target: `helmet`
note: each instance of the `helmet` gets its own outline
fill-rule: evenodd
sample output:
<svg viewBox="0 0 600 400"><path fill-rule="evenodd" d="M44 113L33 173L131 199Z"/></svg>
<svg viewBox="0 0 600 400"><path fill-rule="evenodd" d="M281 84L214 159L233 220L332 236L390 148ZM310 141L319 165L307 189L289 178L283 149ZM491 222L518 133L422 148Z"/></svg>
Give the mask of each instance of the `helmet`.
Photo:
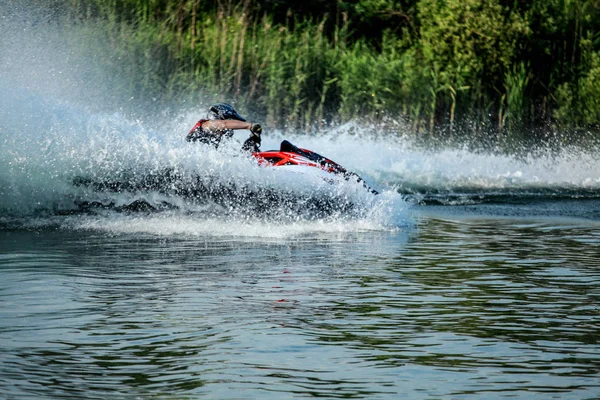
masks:
<svg viewBox="0 0 600 400"><path fill-rule="evenodd" d="M232 106L228 104L224 103L218 103L211 106L208 113L208 118L212 120L229 120L233 119L245 122L246 120L238 114Z"/></svg>

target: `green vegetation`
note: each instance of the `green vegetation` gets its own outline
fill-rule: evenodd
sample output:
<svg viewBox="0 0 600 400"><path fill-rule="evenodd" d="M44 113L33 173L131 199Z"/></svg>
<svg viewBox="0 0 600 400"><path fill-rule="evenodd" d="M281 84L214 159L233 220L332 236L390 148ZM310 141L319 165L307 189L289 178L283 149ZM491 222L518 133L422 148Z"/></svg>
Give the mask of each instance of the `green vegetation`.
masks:
<svg viewBox="0 0 600 400"><path fill-rule="evenodd" d="M70 25L94 26L104 32L106 42L117 56L100 62L111 63L132 87L126 88L132 96L157 98L164 103L228 100L263 117L269 125L297 129L319 128L325 123L365 118L374 123L403 119L417 133L451 135L463 132L500 136L556 127L571 130L597 130L600 124L600 3L596 0L354 0L292 2L288 0L261 2L254 0L66 0L68 5Z"/></svg>

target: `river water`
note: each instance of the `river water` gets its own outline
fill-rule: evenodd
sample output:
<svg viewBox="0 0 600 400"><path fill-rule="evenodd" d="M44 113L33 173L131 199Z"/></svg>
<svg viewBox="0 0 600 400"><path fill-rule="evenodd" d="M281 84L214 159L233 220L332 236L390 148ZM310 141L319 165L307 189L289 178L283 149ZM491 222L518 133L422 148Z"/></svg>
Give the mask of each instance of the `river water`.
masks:
<svg viewBox="0 0 600 400"><path fill-rule="evenodd" d="M262 398L461 398L593 399L599 397L600 220L567 217L499 216L489 205L484 214L479 206L471 212L445 207L417 207L412 226L378 229L355 227L353 222L301 222L292 230L258 222L241 224L234 234L212 220L194 222L208 224L219 233L173 231L183 223L173 216L116 216L90 228L89 216L64 217L61 224L0 231L0 397L7 399L206 398L231 399ZM578 203L582 212L599 204ZM263 229L275 230L279 235L261 235Z"/></svg>
<svg viewBox="0 0 600 400"><path fill-rule="evenodd" d="M39 153L15 139L5 138L0 248L0 397L8 399L262 398L486 398L592 399L599 397L600 211L598 163L591 153L524 160L509 156L480 155L465 151L429 152L370 139L358 146L354 137L338 133L335 139L296 137L295 141L309 141L362 173L382 194L372 195L359 185L319 184L252 164L246 158L178 143L165 153L147 136L140 146L132 146L131 128L122 128L122 140L111 152L109 142L83 142L74 152L64 142L68 134L52 136L54 142ZM186 198L180 192L133 185L148 180L144 171L160 171L164 164L183 172L192 165L196 174L210 173L213 181L243 181L242 202ZM265 185L278 189L293 187L298 198L251 208L247 188ZM324 214L299 211L307 193L350 199L356 209L332 209ZM128 179L128 185L80 185L82 175L98 180ZM141 202L149 207L122 207Z"/></svg>
<svg viewBox="0 0 600 400"><path fill-rule="evenodd" d="M381 194L374 196L357 183L316 181L259 165L238 153L239 140L216 151L187 143L181 139L193 115L184 115L162 131L117 115L93 115L66 105L51 105L25 95L11 99L24 110L42 110L51 122L45 135L14 112L3 115L0 163L0 399L283 399L312 397L382 399L502 399L595 399L600 397L600 160L597 151L568 149L523 156L473 152L464 149L424 150L402 138L385 140L365 130L360 138L343 127L318 137L266 133L263 148L276 147L283 137L328 156L360 174ZM224 185L229 189L206 199L181 188L199 182ZM271 204L259 189L287 192L287 196ZM324 197L346 205L318 211Z"/></svg>

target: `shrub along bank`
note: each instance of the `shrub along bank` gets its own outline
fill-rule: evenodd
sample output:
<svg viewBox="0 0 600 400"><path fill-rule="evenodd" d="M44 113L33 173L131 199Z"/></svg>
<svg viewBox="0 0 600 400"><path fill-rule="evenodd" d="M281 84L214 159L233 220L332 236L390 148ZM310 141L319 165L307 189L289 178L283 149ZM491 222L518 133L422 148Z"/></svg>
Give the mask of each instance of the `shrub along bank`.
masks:
<svg viewBox="0 0 600 400"><path fill-rule="evenodd" d="M240 0L65 0L68 4L68 20L71 25L93 26L104 35L104 41L113 55L99 62L113 65L133 96L157 98L164 102L228 99L242 108L263 116L271 126L305 129L320 128L323 124L365 118L371 121L402 120L416 133L426 132L439 136L462 132L502 135L515 132L534 132L532 128L597 129L600 123L600 3L596 0L533 0L529 1L479 0L372 0L337 1L309 0L305 2Z"/></svg>

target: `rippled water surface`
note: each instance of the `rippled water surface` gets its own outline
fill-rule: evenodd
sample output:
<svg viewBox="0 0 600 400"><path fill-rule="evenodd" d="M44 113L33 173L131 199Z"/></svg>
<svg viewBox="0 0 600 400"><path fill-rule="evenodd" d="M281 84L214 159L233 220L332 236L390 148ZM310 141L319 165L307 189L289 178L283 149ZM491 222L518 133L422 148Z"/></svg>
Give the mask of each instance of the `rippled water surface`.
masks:
<svg viewBox="0 0 600 400"><path fill-rule="evenodd" d="M590 399L600 397L600 224L593 220L549 218L515 218L457 212L425 207L419 211L414 226L387 230L347 230L297 233L284 238L266 236L160 235L57 228L0 230L0 397L5 399L80 398L92 399L147 398L181 399L198 398L238 399L251 398L467 398Z"/></svg>

